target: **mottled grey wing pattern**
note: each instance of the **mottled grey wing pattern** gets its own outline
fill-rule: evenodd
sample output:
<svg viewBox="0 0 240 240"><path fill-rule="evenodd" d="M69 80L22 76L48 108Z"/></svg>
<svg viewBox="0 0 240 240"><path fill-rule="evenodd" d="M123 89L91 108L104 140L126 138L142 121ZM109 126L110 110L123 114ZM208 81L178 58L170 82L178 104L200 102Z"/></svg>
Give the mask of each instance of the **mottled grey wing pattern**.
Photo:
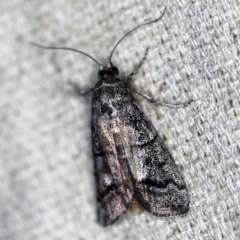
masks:
<svg viewBox="0 0 240 240"><path fill-rule="evenodd" d="M121 138L116 118L112 117L112 113L111 104L108 99L112 89L103 88L99 90L96 89L92 101L92 143L94 163L96 183L97 187L97 215L98 221L102 226L106 226L110 225L118 219L127 209L132 199L133 188L129 168L123 146L121 142ZM103 104L106 100L106 106Z"/></svg>
<svg viewBox="0 0 240 240"><path fill-rule="evenodd" d="M130 100L129 104L123 105L119 117L122 122L120 130L124 132L123 137L124 146L131 172L133 176L134 192L136 198L143 208L155 215L165 217L179 215L187 212L189 205L189 197L185 182L174 161L171 155L159 137L155 129L146 117L133 97L129 93L128 97Z"/></svg>
<svg viewBox="0 0 240 240"><path fill-rule="evenodd" d="M108 78L98 82L95 88L92 103L92 141L95 172L97 187L97 210L98 220L101 225L106 226L111 224L117 220L119 216L125 212L133 199L137 200L143 208L157 216L172 216L182 214L188 210L189 198L185 183L174 162L169 152L160 139L156 131L146 117L135 100L129 92L125 84L118 79L112 79Z"/></svg>

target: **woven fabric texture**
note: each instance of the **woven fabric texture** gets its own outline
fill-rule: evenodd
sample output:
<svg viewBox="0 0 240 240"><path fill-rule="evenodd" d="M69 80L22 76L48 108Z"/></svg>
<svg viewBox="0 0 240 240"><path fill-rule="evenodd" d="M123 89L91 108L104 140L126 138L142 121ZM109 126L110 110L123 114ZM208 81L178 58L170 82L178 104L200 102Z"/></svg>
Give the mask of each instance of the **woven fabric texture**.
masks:
<svg viewBox="0 0 240 240"><path fill-rule="evenodd" d="M15 0L7 1L1 0L0 33L0 94L1 98L0 105L0 240L76 239L97 240L115 239L124 240L132 239L191 240L221 239L234 240L240 239L240 165L239 161L240 123L240 2L231 0L207 1L191 1L183 0L164 1L144 0L100 1L96 0L80 1L68 0L56 1L52 0L32 1ZM137 100L155 127L174 158L185 179L191 198L190 210L186 215L172 218L157 218L146 212L136 216L129 211L111 227L103 228L96 223L95 183L93 176L93 164L91 152L91 96L80 97L75 94L69 82L73 82L83 89L94 86L97 81L98 66L90 59L76 53L64 51L51 51L39 49L28 44L30 40L45 45L72 47L87 52L103 64L107 63L107 59L113 46L125 33L144 21L157 18L161 13L165 5L167 9L161 21L140 29L125 39L117 49L112 60L119 69L121 78L126 77L142 59L145 49L149 47L149 53L143 66L132 82L133 86L151 96L164 102L181 103L192 99L196 100L187 108L173 109L153 105L137 95Z"/></svg>

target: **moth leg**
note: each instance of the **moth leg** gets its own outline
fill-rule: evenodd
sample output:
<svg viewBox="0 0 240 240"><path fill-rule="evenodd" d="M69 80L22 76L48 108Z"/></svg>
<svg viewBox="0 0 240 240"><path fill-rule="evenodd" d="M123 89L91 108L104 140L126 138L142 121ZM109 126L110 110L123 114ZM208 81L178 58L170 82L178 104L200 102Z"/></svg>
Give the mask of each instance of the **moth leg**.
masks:
<svg viewBox="0 0 240 240"><path fill-rule="evenodd" d="M89 88L91 89L79 90L81 89L77 90L77 94L81 96L85 96L90 93L93 92L94 88Z"/></svg>
<svg viewBox="0 0 240 240"><path fill-rule="evenodd" d="M143 97L150 102L154 104L165 106L171 108L179 108L187 106L193 101L195 100L191 100L187 102L179 104L166 103L158 101L145 94L129 85L128 84L128 88L138 94Z"/></svg>
<svg viewBox="0 0 240 240"><path fill-rule="evenodd" d="M127 77L127 82L128 84L130 80L131 81L133 76L136 74L137 74L138 70L139 70L143 63L146 58L149 48L146 49L146 50L143 58L136 69L133 70Z"/></svg>
<svg viewBox="0 0 240 240"><path fill-rule="evenodd" d="M90 88L85 90L81 90L77 84L73 82L69 82L69 83L73 88L77 94L81 96L85 96L86 95L94 90L94 88Z"/></svg>

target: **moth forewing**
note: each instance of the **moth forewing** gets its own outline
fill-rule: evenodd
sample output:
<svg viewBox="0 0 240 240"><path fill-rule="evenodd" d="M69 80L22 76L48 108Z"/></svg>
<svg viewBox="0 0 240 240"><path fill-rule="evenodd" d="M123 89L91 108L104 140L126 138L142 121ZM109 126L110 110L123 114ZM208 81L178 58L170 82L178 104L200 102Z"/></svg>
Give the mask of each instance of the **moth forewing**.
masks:
<svg viewBox="0 0 240 240"><path fill-rule="evenodd" d="M128 142L127 157L131 172L134 188L134 195L144 209L158 216L171 216L183 214L188 210L189 204L189 198L187 188L182 176L176 166L171 155L159 137L157 132L149 121L132 95L129 94L129 100L128 104L121 105L119 112L119 116L124 127L125 134L122 135L125 143Z"/></svg>
<svg viewBox="0 0 240 240"><path fill-rule="evenodd" d="M92 146L95 170L95 174L97 187L97 214L99 223L104 226L110 225L118 219L127 209L133 197L133 185L131 179L131 175L122 141L122 136L119 125L118 116L119 115L118 108L115 104L119 102L116 96L116 89L119 89L124 84L118 79L105 78L104 81L100 81L97 85L94 91L92 103Z"/></svg>

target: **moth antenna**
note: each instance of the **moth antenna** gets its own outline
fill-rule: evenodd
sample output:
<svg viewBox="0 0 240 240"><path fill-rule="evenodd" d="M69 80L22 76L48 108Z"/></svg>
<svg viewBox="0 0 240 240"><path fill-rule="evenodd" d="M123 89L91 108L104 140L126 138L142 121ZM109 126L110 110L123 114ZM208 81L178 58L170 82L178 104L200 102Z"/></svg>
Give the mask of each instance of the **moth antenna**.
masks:
<svg viewBox="0 0 240 240"><path fill-rule="evenodd" d="M122 40L134 31L143 26L151 24L157 22L161 19L165 12L166 8L167 7L165 7L162 14L161 13L160 17L154 20L140 25L136 27L124 35L117 43L113 49L111 53L109 58L109 62L111 62L112 57L115 50Z"/></svg>
<svg viewBox="0 0 240 240"><path fill-rule="evenodd" d="M39 48L45 49L56 50L67 50L77 52L82 54L90 58L98 65L99 65L100 69L102 67L100 63L98 61L88 54L79 50L73 49L74 48L62 47L56 47L44 46L33 42L29 42L29 44Z"/></svg>

